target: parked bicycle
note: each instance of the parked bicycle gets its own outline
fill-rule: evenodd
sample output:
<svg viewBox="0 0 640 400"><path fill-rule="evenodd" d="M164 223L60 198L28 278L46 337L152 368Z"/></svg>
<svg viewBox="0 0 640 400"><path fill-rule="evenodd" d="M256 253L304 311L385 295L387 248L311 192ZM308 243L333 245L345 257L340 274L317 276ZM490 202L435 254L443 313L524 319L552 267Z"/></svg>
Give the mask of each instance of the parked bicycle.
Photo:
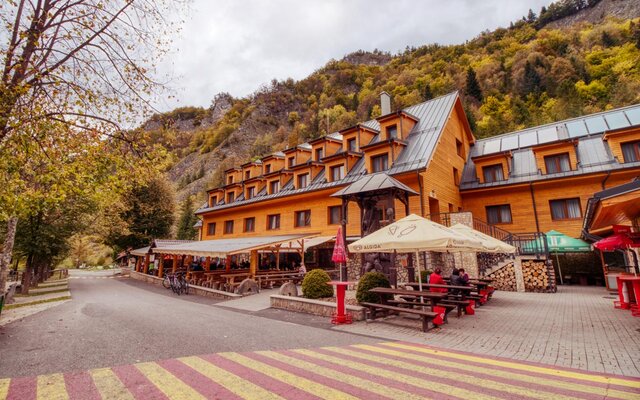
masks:
<svg viewBox="0 0 640 400"><path fill-rule="evenodd" d="M188 294L189 288L189 284L186 279L186 273L182 272L176 272L175 274L171 273L165 274L162 285L167 289L171 288L173 292L179 295L182 294Z"/></svg>

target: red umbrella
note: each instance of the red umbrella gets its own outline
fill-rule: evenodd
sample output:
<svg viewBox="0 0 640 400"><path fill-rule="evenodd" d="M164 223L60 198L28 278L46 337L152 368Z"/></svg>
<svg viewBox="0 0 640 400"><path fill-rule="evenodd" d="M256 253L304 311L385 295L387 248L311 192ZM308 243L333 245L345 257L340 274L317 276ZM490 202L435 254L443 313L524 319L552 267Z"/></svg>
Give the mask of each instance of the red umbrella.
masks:
<svg viewBox="0 0 640 400"><path fill-rule="evenodd" d="M334 262L339 264L346 263L347 259L345 245L341 227L339 227L336 236L336 240L331 260ZM342 268L340 268L341 276L341 280L343 280L342 273Z"/></svg>
<svg viewBox="0 0 640 400"><path fill-rule="evenodd" d="M600 250L609 252L621 249L626 249L629 247L636 247L637 245L631 237L626 234L622 233L618 233L598 241L593 244L596 248Z"/></svg>

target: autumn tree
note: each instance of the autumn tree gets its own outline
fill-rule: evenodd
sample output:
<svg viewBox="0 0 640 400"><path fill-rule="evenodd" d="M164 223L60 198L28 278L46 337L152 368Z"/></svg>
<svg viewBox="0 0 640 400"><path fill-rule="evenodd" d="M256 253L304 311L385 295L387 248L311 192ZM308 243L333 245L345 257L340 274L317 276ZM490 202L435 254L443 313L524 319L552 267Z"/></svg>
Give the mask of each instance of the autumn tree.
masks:
<svg viewBox="0 0 640 400"><path fill-rule="evenodd" d="M0 52L2 56L0 87L0 159L22 156L15 154L31 148L31 144L46 139L50 131L36 131L48 123L59 123L71 128L70 132L88 146L112 138L127 144L130 150L140 152L139 143L127 134L123 128L139 120L141 116L149 111L153 95L162 87L152 76L153 65L148 60L156 60L166 51L170 32L175 30L182 1L158 0L103 1L99 0L9 0L0 4ZM2 218L7 227L0 264L0 292L4 289L7 267L12 255L18 219L31 203L24 194L37 187L27 187L20 179L20 173L2 173L0 182Z"/></svg>

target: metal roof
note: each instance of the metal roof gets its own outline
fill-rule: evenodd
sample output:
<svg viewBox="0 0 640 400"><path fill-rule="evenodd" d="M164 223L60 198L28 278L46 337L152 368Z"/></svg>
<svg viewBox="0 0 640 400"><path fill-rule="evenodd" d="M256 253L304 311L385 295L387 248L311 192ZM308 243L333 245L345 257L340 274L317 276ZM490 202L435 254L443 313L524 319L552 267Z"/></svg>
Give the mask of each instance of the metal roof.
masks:
<svg viewBox="0 0 640 400"><path fill-rule="evenodd" d="M420 169L426 167L431 157L439 138L458 97L457 91L401 110L414 116L419 120L406 139L407 145L390 168L384 172L388 175L394 175ZM291 180L279 192L272 194L257 195L250 199L246 200L240 196L233 202L229 204L221 203L213 207L207 207L197 210L195 214L202 214L208 212L292 195L348 185L356 181L366 174L364 158L360 158L341 181L327 182L323 172L319 173L305 189L295 189ZM362 125L376 130L381 129L379 124L375 119L362 123ZM338 133L331 133L332 136L341 137ZM377 140L377 134L373 140Z"/></svg>
<svg viewBox="0 0 640 400"><path fill-rule="evenodd" d="M460 189L464 190L538 181L620 169L640 167L640 162L622 163L614 157L609 147L603 139L605 133L616 130L640 126L640 104L566 120L480 140L472 147L463 171ZM538 145L564 141L569 140L575 141L578 164L575 170L553 174L543 174L538 169L533 148ZM474 158L501 153L499 152L512 152L509 178L498 182L480 183L476 173Z"/></svg>
<svg viewBox="0 0 640 400"><path fill-rule="evenodd" d="M153 249L153 253L197 256L206 257L225 257L232 254L246 253L255 250L266 248L274 247L280 244L288 243L292 241L319 236L315 233L310 234L285 235L265 236L247 237L224 239L199 241L181 244L163 246L159 246Z"/></svg>
<svg viewBox="0 0 640 400"><path fill-rule="evenodd" d="M477 141L472 151L472 157L483 156L496 153L524 148L569 139L581 138L587 136L600 135L606 132L632 127L640 125L640 104L565 120L505 134L495 136Z"/></svg>
<svg viewBox="0 0 640 400"><path fill-rule="evenodd" d="M355 182L333 194L332 197L338 197L364 193L386 189L393 189L393 188L402 190L410 194L419 195L414 190L383 172L369 175L366 175Z"/></svg>

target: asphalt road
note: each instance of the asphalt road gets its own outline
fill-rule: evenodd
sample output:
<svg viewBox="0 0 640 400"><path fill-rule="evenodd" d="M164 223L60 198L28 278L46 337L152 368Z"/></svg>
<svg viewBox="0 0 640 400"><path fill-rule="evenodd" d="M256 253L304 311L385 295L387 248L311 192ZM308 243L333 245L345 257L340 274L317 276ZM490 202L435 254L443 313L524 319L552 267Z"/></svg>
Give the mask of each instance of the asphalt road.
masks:
<svg viewBox="0 0 640 400"><path fill-rule="evenodd" d="M269 311L260 313L237 312L214 306L215 300L194 296L177 296L165 289L125 278L106 279L97 277L90 279L69 279L72 301L0 328L0 378L75 371L194 355L228 351L271 350L380 342L378 339L332 331L327 320L289 313ZM105 273L83 273L82 276L97 276Z"/></svg>

